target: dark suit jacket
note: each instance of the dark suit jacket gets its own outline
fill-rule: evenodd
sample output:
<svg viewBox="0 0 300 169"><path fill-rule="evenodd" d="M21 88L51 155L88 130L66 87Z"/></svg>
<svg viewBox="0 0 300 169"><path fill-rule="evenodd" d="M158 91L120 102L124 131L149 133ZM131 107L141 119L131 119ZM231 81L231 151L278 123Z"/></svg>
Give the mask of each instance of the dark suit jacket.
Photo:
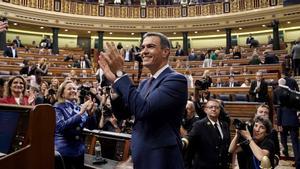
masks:
<svg viewBox="0 0 300 169"><path fill-rule="evenodd" d="M239 87L241 85L237 82L234 82L234 86L232 87ZM225 84L224 87L229 87L230 83L229 82Z"/></svg>
<svg viewBox="0 0 300 169"><path fill-rule="evenodd" d="M264 64L274 64L279 63L279 59L275 54L271 53L266 55L265 56L265 60Z"/></svg>
<svg viewBox="0 0 300 169"><path fill-rule="evenodd" d="M299 91L299 87L296 80L290 77L286 77L284 78L286 81L286 86L287 86L292 90L294 90Z"/></svg>
<svg viewBox="0 0 300 169"><path fill-rule="evenodd" d="M18 46L16 47L24 47L24 46L21 42L21 40L14 39L13 42L14 43Z"/></svg>
<svg viewBox="0 0 300 169"><path fill-rule="evenodd" d="M81 61L79 60L77 61L73 64L73 67L81 68ZM86 59L85 62L86 68L90 68L90 61L89 63Z"/></svg>
<svg viewBox="0 0 300 169"><path fill-rule="evenodd" d="M288 103L289 99L289 95L290 91L286 88L279 86L274 90L274 95L273 93L274 99L273 97L274 104L280 105L279 106L277 109L277 124L280 126L287 126L298 127L299 125L297 114L297 109L293 108L293 105L291 105Z"/></svg>
<svg viewBox="0 0 300 169"><path fill-rule="evenodd" d="M262 79L260 86L260 88L258 90L254 91L257 86L257 81L252 81L251 84L250 88L249 93L251 96L253 100L253 101L262 102L268 102L268 84L263 80ZM256 94L258 94L258 97L256 97Z"/></svg>
<svg viewBox="0 0 300 169"><path fill-rule="evenodd" d="M3 56L4 55L6 57L13 57L12 48L10 47L6 47L4 50ZM16 51L15 55L16 59L18 57L16 48L15 51Z"/></svg>
<svg viewBox="0 0 300 169"><path fill-rule="evenodd" d="M215 128L207 117L203 119L194 123L194 125L191 131L188 136L189 143L188 152L188 156L189 161L187 165L187 169L229 169L229 155L228 150L230 142L230 133L228 125L226 122L219 121L220 123L223 135L223 139L220 138ZM192 159L193 161L193 165L190 165Z"/></svg>
<svg viewBox="0 0 300 169"><path fill-rule="evenodd" d="M117 118L125 118L134 115L135 121L133 126L132 143L132 157L135 169L183 169L183 161L181 151L182 145L179 130L182 117L187 100L187 83L186 78L182 75L177 73L170 68L166 68L153 82L149 88L149 80L142 81L137 90L128 76L124 76L114 83L112 87L121 96L116 100L112 101L112 108Z"/></svg>

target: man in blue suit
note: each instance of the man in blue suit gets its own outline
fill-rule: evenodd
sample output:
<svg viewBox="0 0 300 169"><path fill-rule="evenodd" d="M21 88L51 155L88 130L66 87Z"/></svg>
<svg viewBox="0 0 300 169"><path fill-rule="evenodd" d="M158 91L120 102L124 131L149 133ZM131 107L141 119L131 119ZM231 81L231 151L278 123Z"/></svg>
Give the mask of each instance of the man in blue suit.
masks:
<svg viewBox="0 0 300 169"><path fill-rule="evenodd" d="M124 63L122 56L117 50L113 44L106 43L107 48L105 53L101 53L99 59L100 66L104 71L104 75L113 83L112 87L114 91L112 98L112 107L117 118L127 118L133 115L135 119L132 136L132 157L134 169L184 169L181 151L182 145L179 132L180 124L187 100L187 82L185 77L171 69L168 64L168 60L171 45L167 37L160 33L152 33L148 32L143 37L143 42L141 48L141 55L143 58L143 65L149 69L153 78L142 81L137 90L127 74L123 75L121 71Z"/></svg>

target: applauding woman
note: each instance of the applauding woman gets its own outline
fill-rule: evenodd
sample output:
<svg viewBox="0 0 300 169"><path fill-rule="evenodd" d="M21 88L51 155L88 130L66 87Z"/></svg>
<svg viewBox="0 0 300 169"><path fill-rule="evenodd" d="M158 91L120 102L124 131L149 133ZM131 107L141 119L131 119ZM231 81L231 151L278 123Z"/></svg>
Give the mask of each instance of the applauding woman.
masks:
<svg viewBox="0 0 300 169"><path fill-rule="evenodd" d="M82 134L82 129L85 127L91 129L96 127L96 120L94 114L96 107L94 103L90 98L81 105L76 104L78 100L76 84L69 80L62 83L59 87L57 92L57 96L58 102L54 106L56 113L56 121L55 142L55 146L56 150L60 153L63 158L65 165L66 169L80 169L84 168L84 157L85 149L84 140Z"/></svg>
<svg viewBox="0 0 300 169"><path fill-rule="evenodd" d="M27 96L25 96L26 88L26 83L25 79L21 76L12 76L6 83L4 89L4 98L0 98L0 103L10 104L25 105L29 105Z"/></svg>

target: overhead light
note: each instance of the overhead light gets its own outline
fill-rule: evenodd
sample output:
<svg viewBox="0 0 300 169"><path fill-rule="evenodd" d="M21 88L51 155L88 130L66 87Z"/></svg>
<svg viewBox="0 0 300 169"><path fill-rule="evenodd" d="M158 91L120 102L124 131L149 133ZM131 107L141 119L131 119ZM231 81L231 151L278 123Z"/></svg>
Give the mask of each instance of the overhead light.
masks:
<svg viewBox="0 0 300 169"><path fill-rule="evenodd" d="M199 32L196 31L193 33L197 34Z"/></svg>
<svg viewBox="0 0 300 169"><path fill-rule="evenodd" d="M44 29L43 25L42 27L41 25L40 29Z"/></svg>
<svg viewBox="0 0 300 169"><path fill-rule="evenodd" d="M114 33L110 32L108 33L111 35Z"/></svg>
<svg viewBox="0 0 300 169"><path fill-rule="evenodd" d="M13 25L17 26L19 24L17 23L13 23Z"/></svg>
<svg viewBox="0 0 300 169"><path fill-rule="evenodd" d="M239 30L240 30L244 29L240 27Z"/></svg>
<svg viewBox="0 0 300 169"><path fill-rule="evenodd" d="M91 31L87 31L89 35L91 32Z"/></svg>
<svg viewBox="0 0 300 169"><path fill-rule="evenodd" d="M66 32L69 30L67 29L63 30Z"/></svg>
<svg viewBox="0 0 300 169"><path fill-rule="evenodd" d="M290 24L292 22L288 21L287 24Z"/></svg>
<svg viewBox="0 0 300 169"><path fill-rule="evenodd" d="M217 31L218 32L220 32L219 28Z"/></svg>
<svg viewBox="0 0 300 169"><path fill-rule="evenodd" d="M134 35L136 33L131 33L131 35Z"/></svg>
<svg viewBox="0 0 300 169"><path fill-rule="evenodd" d="M263 23L262 27L266 27L265 23L264 25Z"/></svg>
<svg viewBox="0 0 300 169"><path fill-rule="evenodd" d="M174 36L176 33L177 32L173 32Z"/></svg>

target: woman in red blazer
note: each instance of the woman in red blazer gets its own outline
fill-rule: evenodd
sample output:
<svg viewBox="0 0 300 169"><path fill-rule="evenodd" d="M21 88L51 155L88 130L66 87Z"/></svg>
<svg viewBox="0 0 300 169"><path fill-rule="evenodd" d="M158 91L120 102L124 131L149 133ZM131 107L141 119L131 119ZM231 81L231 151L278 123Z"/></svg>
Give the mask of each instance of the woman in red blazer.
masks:
<svg viewBox="0 0 300 169"><path fill-rule="evenodd" d="M25 96L26 86L26 81L23 77L18 75L19 76L14 76L9 79L6 83L4 89L4 98L2 98L0 99L0 103L10 104L25 105L29 105L27 96Z"/></svg>

